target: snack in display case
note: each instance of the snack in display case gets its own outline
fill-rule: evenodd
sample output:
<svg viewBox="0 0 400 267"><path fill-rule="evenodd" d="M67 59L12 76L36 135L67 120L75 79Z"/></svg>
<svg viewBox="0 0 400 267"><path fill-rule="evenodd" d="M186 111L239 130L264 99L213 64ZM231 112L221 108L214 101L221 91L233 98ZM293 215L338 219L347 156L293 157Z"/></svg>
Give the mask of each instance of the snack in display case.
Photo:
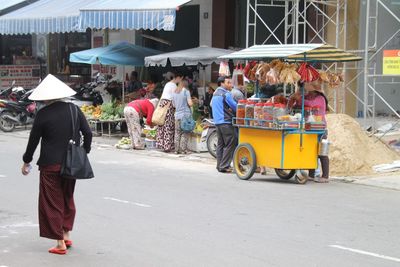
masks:
<svg viewBox="0 0 400 267"><path fill-rule="evenodd" d="M254 126L254 114L255 102L251 101L248 101L246 105L245 112L245 118L248 119L253 119L251 120L246 120L246 125L253 126Z"/></svg>

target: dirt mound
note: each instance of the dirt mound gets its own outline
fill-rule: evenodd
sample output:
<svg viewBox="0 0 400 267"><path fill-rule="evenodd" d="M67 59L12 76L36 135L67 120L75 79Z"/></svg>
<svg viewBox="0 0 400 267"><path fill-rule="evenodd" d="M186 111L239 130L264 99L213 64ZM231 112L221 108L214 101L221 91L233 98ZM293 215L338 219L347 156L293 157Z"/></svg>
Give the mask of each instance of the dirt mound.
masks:
<svg viewBox="0 0 400 267"><path fill-rule="evenodd" d="M329 156L330 158L330 174L333 176L349 176L374 174L372 167L375 165L386 163L391 163L395 160L399 160L400 158L398 154L389 148L375 137L369 137L355 120L349 116L344 114L327 114L328 132L328 139L331 143Z"/></svg>

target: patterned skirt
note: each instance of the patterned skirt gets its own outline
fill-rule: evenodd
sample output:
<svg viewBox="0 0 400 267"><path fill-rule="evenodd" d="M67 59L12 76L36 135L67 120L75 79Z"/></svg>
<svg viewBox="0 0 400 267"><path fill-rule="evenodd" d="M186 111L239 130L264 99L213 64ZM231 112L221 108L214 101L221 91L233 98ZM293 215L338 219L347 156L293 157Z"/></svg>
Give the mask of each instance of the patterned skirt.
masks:
<svg viewBox="0 0 400 267"><path fill-rule="evenodd" d="M58 165L45 166L40 166L40 179L39 202L39 220L40 236L43 237L56 240L63 240L63 232L70 232L73 228L76 211L73 194L74 194L75 180L71 179L66 179L60 176L61 165Z"/></svg>
<svg viewBox="0 0 400 267"><path fill-rule="evenodd" d="M170 107L167 112L165 122L163 126L159 126L157 130L156 143L157 148L162 150L166 152L169 152L174 150L174 142L175 120L175 115L174 117L175 109L171 103ZM171 100L162 99L160 103L160 106L164 106L168 104Z"/></svg>

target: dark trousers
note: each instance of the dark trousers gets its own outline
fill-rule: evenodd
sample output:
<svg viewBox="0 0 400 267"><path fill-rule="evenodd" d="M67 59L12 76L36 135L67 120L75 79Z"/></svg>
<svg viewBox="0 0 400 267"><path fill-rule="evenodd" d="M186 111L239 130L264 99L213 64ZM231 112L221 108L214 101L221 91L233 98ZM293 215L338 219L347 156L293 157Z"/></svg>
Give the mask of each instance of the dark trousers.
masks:
<svg viewBox="0 0 400 267"><path fill-rule="evenodd" d="M75 180L71 179L67 179L60 177L60 167L53 165L53 166L40 168L40 179L39 202L39 220L40 236L57 240L63 240L63 232L67 232L72 230L76 213L73 195L75 186Z"/></svg>
<svg viewBox="0 0 400 267"><path fill-rule="evenodd" d="M329 157L327 156L318 156L321 162L322 174L321 178L329 178ZM309 170L309 175L311 178L315 178L315 170L313 169L311 170Z"/></svg>
<svg viewBox="0 0 400 267"><path fill-rule="evenodd" d="M230 164L232 160L234 151L237 145L237 138L236 134L235 129L231 124L223 124L219 125L216 125L218 139L217 152L216 150L217 156L217 170L224 170L230 167Z"/></svg>

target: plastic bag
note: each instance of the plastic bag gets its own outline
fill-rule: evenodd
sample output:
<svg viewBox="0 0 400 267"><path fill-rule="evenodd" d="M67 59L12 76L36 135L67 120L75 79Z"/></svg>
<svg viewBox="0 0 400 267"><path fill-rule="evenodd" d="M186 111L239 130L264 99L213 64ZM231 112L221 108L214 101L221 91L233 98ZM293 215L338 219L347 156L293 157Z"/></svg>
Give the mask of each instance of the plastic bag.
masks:
<svg viewBox="0 0 400 267"><path fill-rule="evenodd" d="M223 61L220 63L219 72L219 76L230 76L230 72L228 63Z"/></svg>
<svg viewBox="0 0 400 267"><path fill-rule="evenodd" d="M244 77L243 70L241 65L238 65L233 72L232 77L232 85L236 88L244 86Z"/></svg>

